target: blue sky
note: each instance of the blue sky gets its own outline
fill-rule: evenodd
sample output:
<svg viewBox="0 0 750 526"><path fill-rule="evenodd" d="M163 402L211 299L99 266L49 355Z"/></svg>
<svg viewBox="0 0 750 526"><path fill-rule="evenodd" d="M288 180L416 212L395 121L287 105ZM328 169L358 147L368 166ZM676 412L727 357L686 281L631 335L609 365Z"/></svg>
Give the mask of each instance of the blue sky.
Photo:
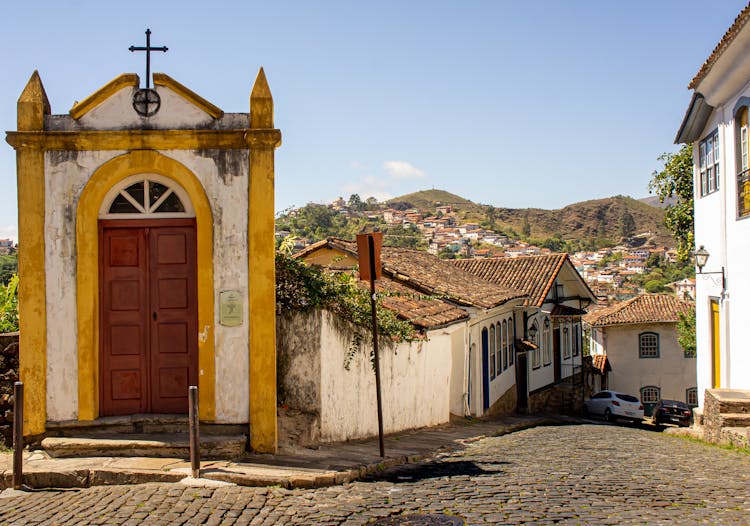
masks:
<svg viewBox="0 0 750 526"><path fill-rule="evenodd" d="M577 201L620 194L643 197L660 153L674 150L673 140L691 95L685 87L746 3L738 0L715 2L686 0L636 1L382 1L378 2L232 1L195 2L191 0L111 3L99 0L15 2L4 5L0 33L4 72L0 90L0 121L3 130L15 130L17 99L33 70L38 69L55 113L67 113L71 106L122 72L146 73L144 56L128 52L129 45L143 45L146 26L152 30L152 45L167 45L170 52L153 56L152 71L166 73L228 112L247 112L249 92L259 67L264 66L276 105L276 122L285 139L277 153L276 210L355 194L384 198L435 187L497 207L535 207L555 209ZM0 147L0 238L16 235L15 151L4 142Z"/></svg>

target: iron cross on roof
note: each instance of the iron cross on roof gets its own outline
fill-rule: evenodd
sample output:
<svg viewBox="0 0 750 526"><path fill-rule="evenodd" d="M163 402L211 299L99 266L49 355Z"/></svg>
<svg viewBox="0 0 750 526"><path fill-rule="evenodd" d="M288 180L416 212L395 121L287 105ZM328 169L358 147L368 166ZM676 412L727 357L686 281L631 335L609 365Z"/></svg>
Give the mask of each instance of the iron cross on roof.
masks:
<svg viewBox="0 0 750 526"><path fill-rule="evenodd" d="M146 34L146 47L138 46L130 46L129 49L131 52L140 51L146 51L146 89L149 89L150 85L150 51L160 51L165 52L169 50L166 46L156 47L152 47L150 44L150 39L151 31L147 27Z"/></svg>

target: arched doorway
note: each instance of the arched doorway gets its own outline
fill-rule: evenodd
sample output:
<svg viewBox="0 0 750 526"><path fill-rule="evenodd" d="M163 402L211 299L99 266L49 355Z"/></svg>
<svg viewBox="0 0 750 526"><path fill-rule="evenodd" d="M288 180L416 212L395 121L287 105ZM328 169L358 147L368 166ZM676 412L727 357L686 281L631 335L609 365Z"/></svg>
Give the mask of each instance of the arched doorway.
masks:
<svg viewBox="0 0 750 526"><path fill-rule="evenodd" d="M195 214L187 192L172 179L155 174L140 174L123 179L106 193L99 211L99 324L100 416L140 413L186 413L188 386L198 383L198 310L196 264L196 227Z"/></svg>

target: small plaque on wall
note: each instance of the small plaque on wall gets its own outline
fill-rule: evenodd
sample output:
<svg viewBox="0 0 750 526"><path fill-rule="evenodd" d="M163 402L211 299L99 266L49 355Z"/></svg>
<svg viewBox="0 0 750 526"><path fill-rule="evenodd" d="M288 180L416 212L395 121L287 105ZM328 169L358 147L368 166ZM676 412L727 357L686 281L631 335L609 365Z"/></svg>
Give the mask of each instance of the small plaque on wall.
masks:
<svg viewBox="0 0 750 526"><path fill-rule="evenodd" d="M220 294L220 325L232 327L242 325L243 319L243 301L242 294L238 291L222 291Z"/></svg>

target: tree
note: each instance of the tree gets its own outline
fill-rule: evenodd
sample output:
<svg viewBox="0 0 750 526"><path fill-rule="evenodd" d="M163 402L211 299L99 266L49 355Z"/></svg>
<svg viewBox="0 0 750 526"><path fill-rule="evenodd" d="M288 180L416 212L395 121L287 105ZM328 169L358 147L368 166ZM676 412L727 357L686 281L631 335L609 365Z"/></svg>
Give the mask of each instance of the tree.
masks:
<svg viewBox="0 0 750 526"><path fill-rule="evenodd" d="M694 247L694 213L693 190L693 162L691 145L685 145L676 153L664 153L657 159L664 164L662 171L654 171L648 186L649 190L657 195L662 203L669 199L675 199L674 203L667 206L665 212L665 225L677 242L677 250L679 261L686 261Z"/></svg>
<svg viewBox="0 0 750 526"><path fill-rule="evenodd" d="M635 232L636 226L635 221L631 213L627 209L623 211L623 212L620 218L620 233L623 238L630 238Z"/></svg>
<svg viewBox="0 0 750 526"><path fill-rule="evenodd" d="M494 206L488 205L485 210L490 229L494 231L495 229L495 222L497 218L498 212Z"/></svg>
<svg viewBox="0 0 750 526"><path fill-rule="evenodd" d="M522 225L522 233L525 238L528 238L531 234L531 226L529 220L528 212L524 215Z"/></svg>
<svg viewBox="0 0 750 526"><path fill-rule="evenodd" d="M356 194L351 194L348 200L348 208L355 210L362 210L364 206L362 201L359 195L355 193Z"/></svg>
<svg viewBox="0 0 750 526"><path fill-rule="evenodd" d="M695 334L696 316L695 307L693 306L685 313L679 313L679 320L677 326L678 338L678 342L683 349L685 357L696 357L696 332Z"/></svg>

